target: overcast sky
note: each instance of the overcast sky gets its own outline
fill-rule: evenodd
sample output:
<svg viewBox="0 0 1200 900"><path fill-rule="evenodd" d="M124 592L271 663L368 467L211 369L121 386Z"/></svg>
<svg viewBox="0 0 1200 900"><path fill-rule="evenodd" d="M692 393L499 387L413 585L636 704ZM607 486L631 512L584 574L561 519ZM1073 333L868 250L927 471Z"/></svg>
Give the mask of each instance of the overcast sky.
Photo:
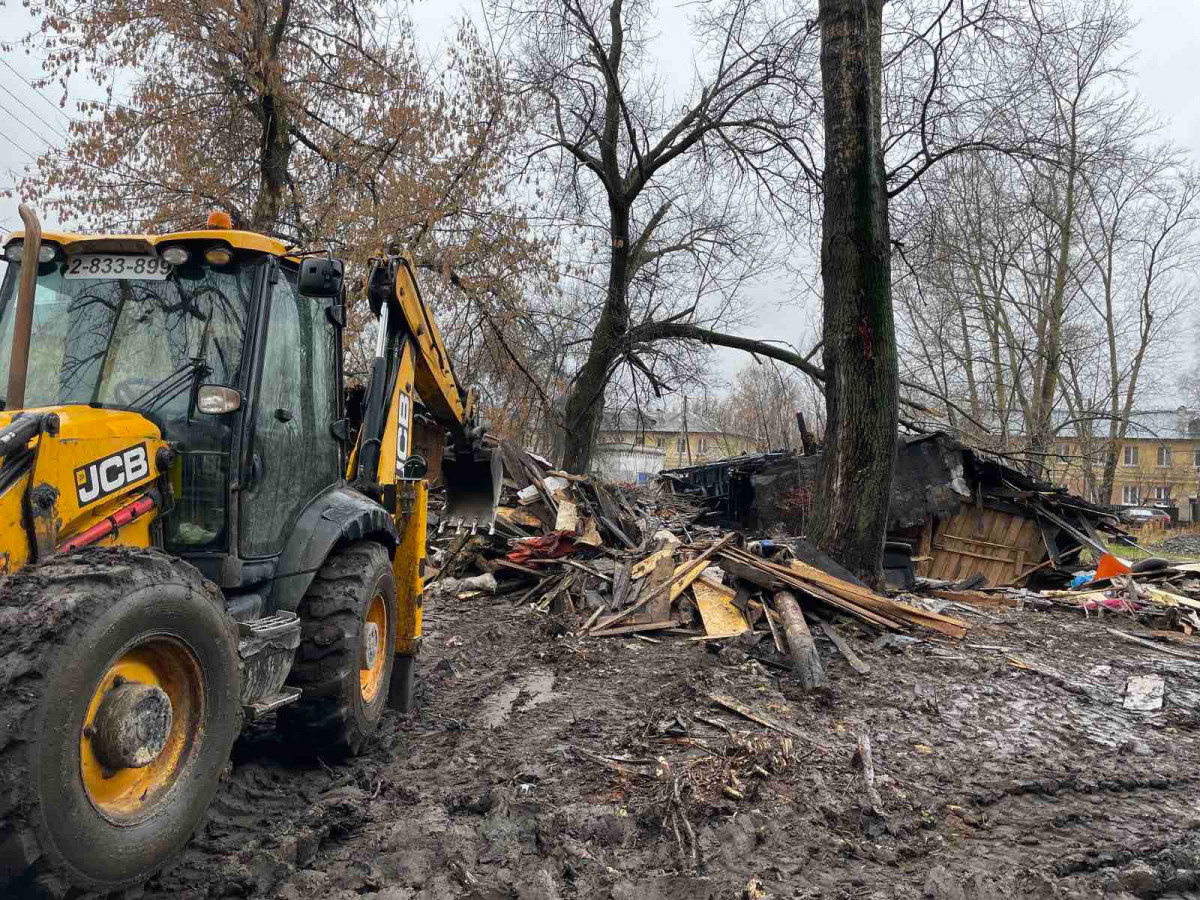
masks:
<svg viewBox="0 0 1200 900"><path fill-rule="evenodd" d="M1131 9L1140 22L1133 34L1133 87L1164 120L1164 134L1200 162L1200 0L1133 0ZM38 61L20 51L0 56L0 113L6 121L0 128L0 189L9 187L32 156L48 147L61 147L67 116L58 106L58 94L51 89L39 94L27 83L39 73ZM747 336L780 338L786 336L800 344L813 319L812 309L780 309L775 301L777 286L764 285L752 293L755 320L741 329ZM668 1L660 3L660 35L654 49L662 74L674 73L685 85L691 72L690 46L678 36L686 32L686 19L682 6ZM436 47L457 18L467 12L478 19L479 3L453 0L418 0L411 9L420 34L430 48ZM746 359L735 351L721 351L720 368L728 378ZM15 201L7 201L0 209L0 230L18 226ZM23 19L32 25L27 12L17 4L0 7L9 21Z"/></svg>

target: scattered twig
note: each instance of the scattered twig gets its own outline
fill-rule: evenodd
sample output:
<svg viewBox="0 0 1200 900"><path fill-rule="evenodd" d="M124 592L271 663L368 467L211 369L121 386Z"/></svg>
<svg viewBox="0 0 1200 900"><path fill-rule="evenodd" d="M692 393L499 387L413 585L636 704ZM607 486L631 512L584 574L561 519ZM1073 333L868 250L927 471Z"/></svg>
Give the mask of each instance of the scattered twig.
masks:
<svg viewBox="0 0 1200 900"><path fill-rule="evenodd" d="M875 771L870 740L868 735L864 734L859 737L857 747L852 762L857 768L861 768L865 786L865 790L871 811L878 815L883 816L882 799L875 785Z"/></svg>

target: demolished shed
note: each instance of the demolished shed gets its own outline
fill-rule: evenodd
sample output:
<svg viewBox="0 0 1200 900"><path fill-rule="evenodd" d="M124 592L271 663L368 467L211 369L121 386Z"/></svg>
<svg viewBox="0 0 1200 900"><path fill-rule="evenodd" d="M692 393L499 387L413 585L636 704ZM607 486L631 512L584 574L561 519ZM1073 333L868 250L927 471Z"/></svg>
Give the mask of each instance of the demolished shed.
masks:
<svg viewBox="0 0 1200 900"><path fill-rule="evenodd" d="M909 545L918 575L951 581L974 579L992 586L1017 583L1035 574L1045 581L1056 582L1076 564L1085 547L1105 554L1105 535L1127 537L1115 514L1021 471L999 456L963 444L944 432L899 438L890 506L889 540ZM724 478L714 471L721 463L708 464L702 473L680 468L663 473L674 490L701 494L704 483L727 485L724 491L703 493L713 512L746 528L803 530L804 517L817 492L818 457L771 454L756 458L742 457L728 461Z"/></svg>

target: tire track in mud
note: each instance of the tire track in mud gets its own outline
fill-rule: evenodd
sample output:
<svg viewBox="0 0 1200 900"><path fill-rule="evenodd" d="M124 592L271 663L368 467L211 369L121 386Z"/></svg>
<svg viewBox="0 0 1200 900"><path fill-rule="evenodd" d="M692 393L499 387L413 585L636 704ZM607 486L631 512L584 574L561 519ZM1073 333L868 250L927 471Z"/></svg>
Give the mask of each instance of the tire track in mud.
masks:
<svg viewBox="0 0 1200 900"><path fill-rule="evenodd" d="M999 657L946 658L928 650L876 655L889 677L858 679L824 646L835 690L826 698L806 697L737 663L737 655L670 643L648 650L634 641L573 642L554 638L562 632L502 603L446 607L430 612L417 715L407 720L388 714L363 756L327 766L294 760L266 726L242 740L207 827L147 889L145 897L426 900L562 897L631 900L740 895L749 878L759 878L774 897L928 897L932 900L1005 900L1010 897L1094 897L1105 891L1147 897L1186 893L1200 867L1200 782L1194 772L1200 741L1190 672L1118 653L1111 639L1077 619L1026 614L994 640L1090 689L1084 696L1037 672L1010 670ZM703 869L687 869L656 811L637 800L641 786L566 754L569 743L616 755L664 747L645 738L656 717L689 716L709 683L765 704L771 697L790 706L786 716L828 750L757 786L745 802L702 803L690 811L703 853ZM873 738L887 817L864 812L849 761L857 734ZM1119 690L1128 675L1149 670L1168 675L1168 706L1157 715L1133 715L1121 709ZM1080 635L1069 644L1045 636L1069 628Z"/></svg>

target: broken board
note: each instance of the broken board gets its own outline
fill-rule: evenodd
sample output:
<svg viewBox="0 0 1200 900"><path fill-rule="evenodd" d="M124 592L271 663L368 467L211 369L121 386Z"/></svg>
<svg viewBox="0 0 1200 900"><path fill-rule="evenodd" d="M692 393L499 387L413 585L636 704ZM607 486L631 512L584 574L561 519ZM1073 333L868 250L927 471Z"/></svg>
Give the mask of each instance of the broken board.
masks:
<svg viewBox="0 0 1200 900"><path fill-rule="evenodd" d="M733 602L735 595L734 589L716 585L704 579L699 579L691 584L707 635L727 636L745 633L750 627L742 613Z"/></svg>

